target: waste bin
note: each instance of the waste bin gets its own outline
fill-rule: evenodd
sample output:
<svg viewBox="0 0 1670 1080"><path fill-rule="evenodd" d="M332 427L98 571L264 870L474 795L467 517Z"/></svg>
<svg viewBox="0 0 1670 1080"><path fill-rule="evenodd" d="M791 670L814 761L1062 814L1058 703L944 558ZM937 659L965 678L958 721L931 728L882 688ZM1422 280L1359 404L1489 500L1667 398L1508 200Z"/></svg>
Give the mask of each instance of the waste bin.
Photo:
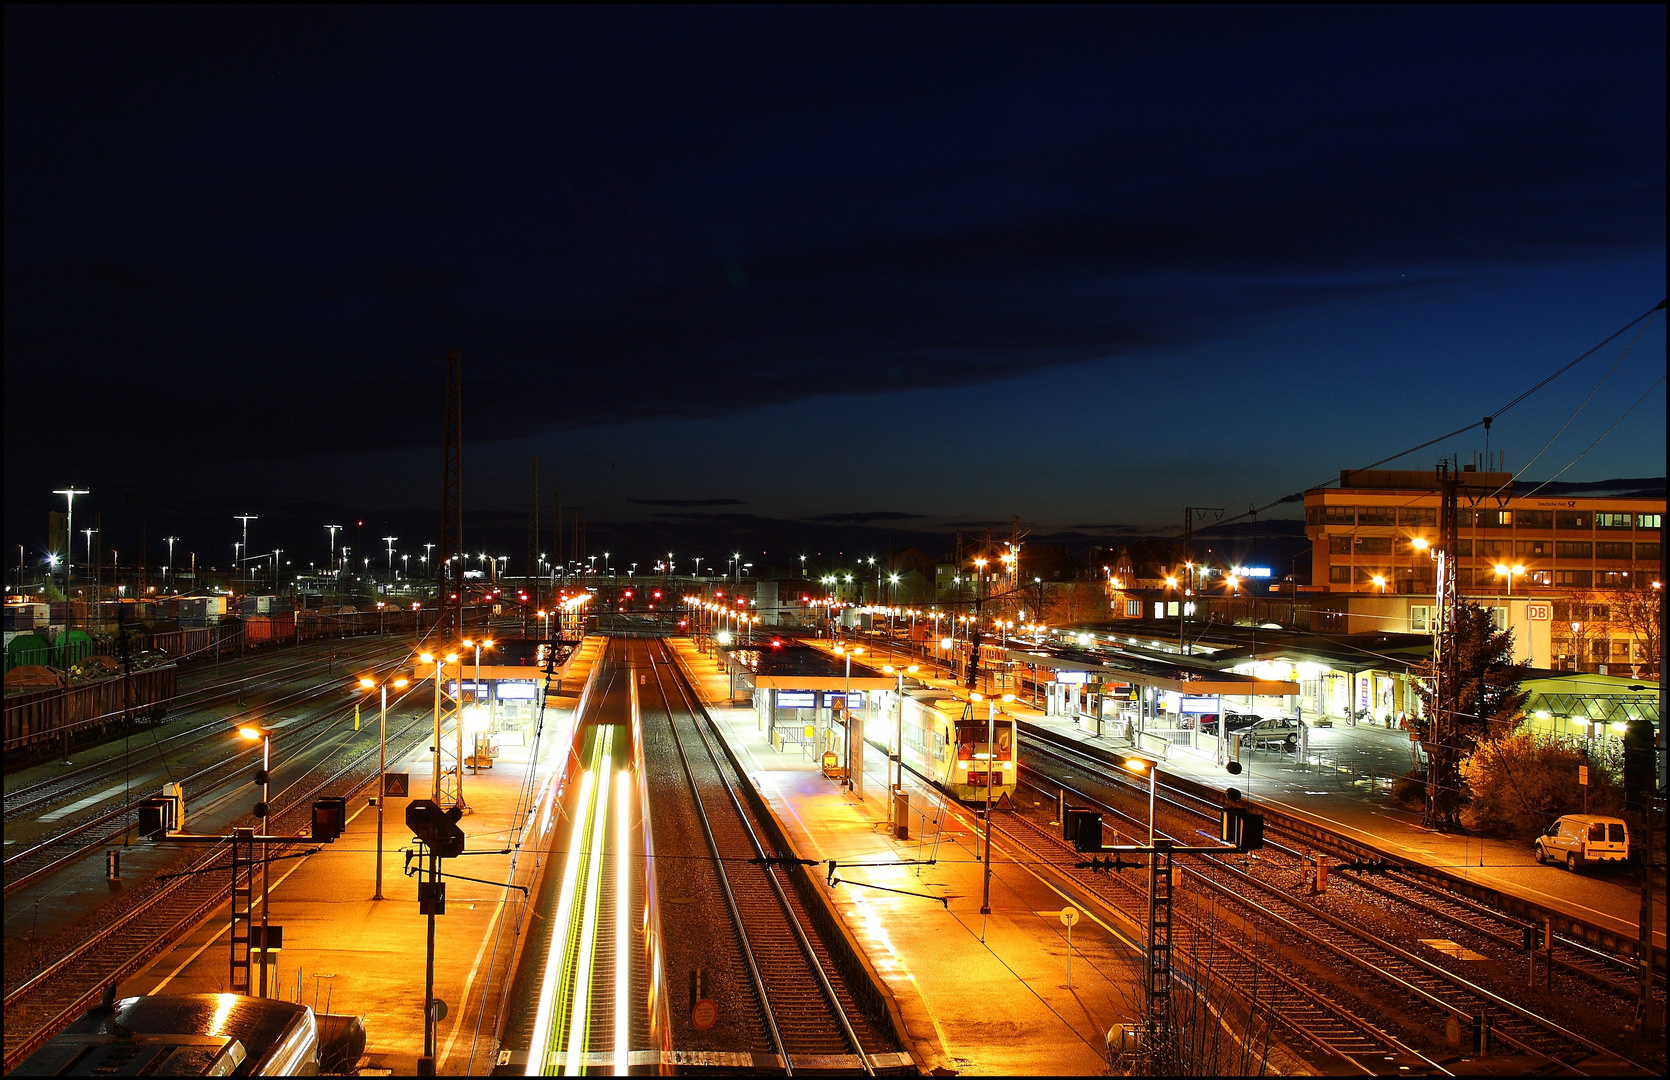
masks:
<svg viewBox="0 0 1670 1080"><path fill-rule="evenodd" d="M894 787L893 792L893 825L896 839L903 840L909 840L908 816L909 812L909 800L908 793L901 787Z"/></svg>

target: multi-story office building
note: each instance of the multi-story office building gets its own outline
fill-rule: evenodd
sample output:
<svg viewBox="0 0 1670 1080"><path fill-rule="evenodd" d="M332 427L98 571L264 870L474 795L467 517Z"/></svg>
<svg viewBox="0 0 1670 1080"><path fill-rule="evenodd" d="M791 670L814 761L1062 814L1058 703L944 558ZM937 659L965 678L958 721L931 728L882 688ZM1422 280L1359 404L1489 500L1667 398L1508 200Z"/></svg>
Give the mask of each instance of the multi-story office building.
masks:
<svg viewBox="0 0 1670 1080"><path fill-rule="evenodd" d="M1660 589L1661 527L1666 505L1663 498L1557 496L1515 493L1511 474L1468 470L1462 470L1457 551L1460 594L1499 611L1498 624L1515 629L1517 654L1540 667L1576 667L1627 674L1641 669L1646 641L1633 625L1642 590ZM1331 594L1350 594L1351 628L1420 633L1430 628L1441 495L1438 474L1430 471L1345 471L1337 488L1314 489L1305 494L1306 532L1313 545L1313 583Z"/></svg>

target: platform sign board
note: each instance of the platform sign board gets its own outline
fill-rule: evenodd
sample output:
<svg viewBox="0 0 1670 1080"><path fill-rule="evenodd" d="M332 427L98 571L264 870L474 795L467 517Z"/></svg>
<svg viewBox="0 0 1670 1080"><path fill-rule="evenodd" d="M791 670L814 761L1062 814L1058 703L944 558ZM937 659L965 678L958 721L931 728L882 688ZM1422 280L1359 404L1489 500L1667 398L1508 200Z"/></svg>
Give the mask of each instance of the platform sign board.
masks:
<svg viewBox="0 0 1670 1080"><path fill-rule="evenodd" d="M808 690L778 690L776 694L776 705L781 708L815 708L815 692Z"/></svg>
<svg viewBox="0 0 1670 1080"><path fill-rule="evenodd" d="M1216 696L1204 696L1200 697L1181 697L1179 712L1186 714L1204 714L1221 712L1220 698Z"/></svg>
<svg viewBox="0 0 1670 1080"><path fill-rule="evenodd" d="M694 1029L704 1031L712 1028L717 1021L718 1011L716 1004L710 999L703 998L697 1001L691 1011L691 1022Z"/></svg>
<svg viewBox="0 0 1670 1080"><path fill-rule="evenodd" d="M408 797L409 791L409 773L393 773L384 773L383 780L383 797Z"/></svg>

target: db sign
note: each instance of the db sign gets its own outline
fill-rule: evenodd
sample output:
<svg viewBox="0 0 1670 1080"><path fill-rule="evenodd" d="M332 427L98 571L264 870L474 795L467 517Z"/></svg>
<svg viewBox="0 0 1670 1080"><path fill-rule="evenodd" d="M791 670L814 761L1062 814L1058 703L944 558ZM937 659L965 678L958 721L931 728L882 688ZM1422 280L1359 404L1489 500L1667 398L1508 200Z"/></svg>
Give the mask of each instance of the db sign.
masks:
<svg viewBox="0 0 1670 1080"><path fill-rule="evenodd" d="M1544 603L1534 603L1526 605L1526 618L1531 621L1551 621L1551 605Z"/></svg>

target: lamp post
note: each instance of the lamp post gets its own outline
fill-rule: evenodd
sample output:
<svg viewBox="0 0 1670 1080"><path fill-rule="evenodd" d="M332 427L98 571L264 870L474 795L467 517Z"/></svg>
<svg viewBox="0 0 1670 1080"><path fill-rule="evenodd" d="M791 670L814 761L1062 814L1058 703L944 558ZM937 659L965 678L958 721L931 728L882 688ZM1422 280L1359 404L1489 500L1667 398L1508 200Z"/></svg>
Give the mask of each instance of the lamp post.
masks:
<svg viewBox="0 0 1670 1080"><path fill-rule="evenodd" d="M242 535L242 549L247 557L248 551L247 537L248 529L248 522L251 520L258 520L258 515L239 514L241 515L232 515L234 518L242 521L243 530ZM249 591L246 583L246 593Z"/></svg>
<svg viewBox="0 0 1670 1080"><path fill-rule="evenodd" d="M334 541L336 533L344 528L340 525L328 524L323 527L328 531L330 560L328 570L334 576L336 569L336 547Z"/></svg>
<svg viewBox="0 0 1670 1080"><path fill-rule="evenodd" d="M169 550L167 567L165 573L165 589L168 588L169 582L172 578L172 562L174 550L174 545L179 538L175 536L170 536L165 538L168 544Z"/></svg>
<svg viewBox="0 0 1670 1080"><path fill-rule="evenodd" d="M260 833L264 835L268 833L267 820L269 815L270 761L271 734L269 730L255 726L245 726L238 729L240 735L247 740L262 742L261 766L257 773L256 781L260 789L259 801L255 804L254 815L258 820ZM271 950L267 948L269 919L270 873L269 841L262 840L262 945L260 967L259 996L266 997L268 986L267 969Z"/></svg>
<svg viewBox="0 0 1670 1080"><path fill-rule="evenodd" d="M66 603L72 599L71 584L73 573L73 500L76 495L89 493L88 489L75 489L72 485L65 489L55 489L53 493L65 495L67 500L65 571L65 586L64 590Z"/></svg>
<svg viewBox="0 0 1670 1080"><path fill-rule="evenodd" d="M475 654L475 674L472 692L472 704L479 706L482 691L481 686L481 653L483 648L491 649L495 644L491 638L480 641L465 638L461 644L467 648L473 647ZM463 751L463 713L460 707L458 734L458 742L460 767L459 802L463 804L462 781L464 756Z"/></svg>
<svg viewBox="0 0 1670 1080"><path fill-rule="evenodd" d="M441 750L442 742L440 702L445 665L458 662L457 653L448 653L443 657L425 652L420 655L419 659L422 664L434 663L435 667L435 686L433 719L434 729L434 744L432 748L433 773L432 780L432 798L439 804L441 793L441 777L442 773ZM460 783L459 804L462 805L461 787ZM460 780L462 771L462 764L460 760Z"/></svg>
<svg viewBox="0 0 1670 1080"><path fill-rule="evenodd" d="M990 815L992 806L991 795L993 773L997 766L995 748L995 717L997 700L971 690L970 702L985 700L988 705L988 737L986 745L986 772L984 826L985 831L982 914L988 916L991 912L990 897L991 875L992 824ZM1011 702L1016 698L1013 693L1001 695L1004 702Z"/></svg>
<svg viewBox="0 0 1670 1080"><path fill-rule="evenodd" d="M1523 575L1525 569L1523 565L1517 565L1509 566L1505 564L1497 564L1494 568L1496 575L1506 578L1507 595L1511 597L1512 593L1512 582L1514 577Z"/></svg>
<svg viewBox="0 0 1670 1080"><path fill-rule="evenodd" d="M850 697L850 685L851 665L853 656L861 654L865 651L863 647L848 648L839 645L834 648L838 655L843 655L845 659L845 677L842 706L843 712L848 712L847 719L843 721L843 729L848 732L847 736L844 740L843 766L850 769L850 716L847 703Z"/></svg>
<svg viewBox="0 0 1670 1080"><path fill-rule="evenodd" d="M903 679L907 671L913 675L919 671L919 665L911 665L905 669L896 669L891 665L885 665L883 671L897 675L897 683L895 709L895 729L889 765L890 788L902 788L903 780L902 755L902 739Z"/></svg>
<svg viewBox="0 0 1670 1080"><path fill-rule="evenodd" d="M377 687L380 691L379 752L379 781L377 805L377 839L374 900L382 900L383 855L384 835L384 805L386 798L386 729L388 706L388 682L379 684L370 677L361 677L358 683L367 690ZM391 680L396 689L404 689L409 681L401 677Z"/></svg>

